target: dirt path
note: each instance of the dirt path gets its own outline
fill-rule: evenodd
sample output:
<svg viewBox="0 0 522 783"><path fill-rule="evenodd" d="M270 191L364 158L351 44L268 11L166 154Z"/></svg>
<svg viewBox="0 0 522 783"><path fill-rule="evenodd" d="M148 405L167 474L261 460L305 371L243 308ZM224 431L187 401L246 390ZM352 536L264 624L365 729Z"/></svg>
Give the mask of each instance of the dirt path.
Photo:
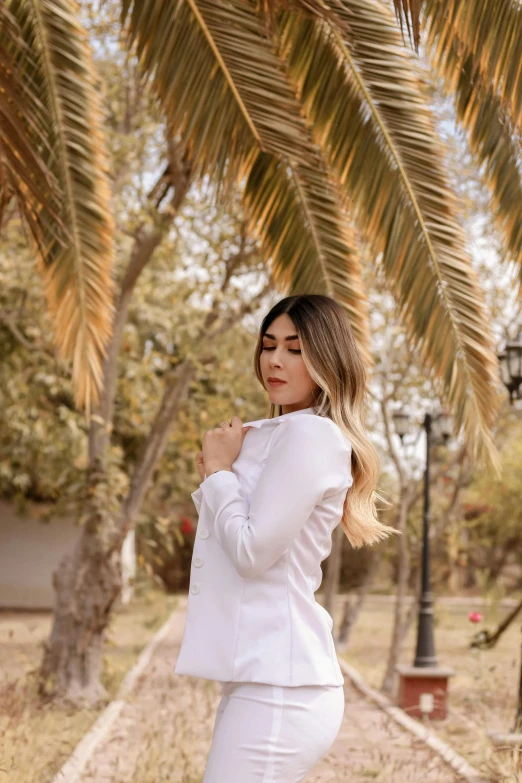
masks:
<svg viewBox="0 0 522 783"><path fill-rule="evenodd" d="M377 707L362 697L349 682L345 681L346 704L343 724L331 751L308 777L305 783L367 783L371 781L382 783L447 783L456 783L458 778L448 765L420 741L399 726Z"/></svg>
<svg viewBox="0 0 522 783"><path fill-rule="evenodd" d="M182 610L175 617L168 635L158 648L116 723L105 740L96 748L80 783L201 783L212 734L215 712L220 696L219 683L174 675L173 670L184 626L184 614ZM387 717L379 708L367 701L346 680L345 685L346 705L344 722L331 751L307 778L306 783L407 783L457 783L457 778L450 768L434 753Z"/></svg>

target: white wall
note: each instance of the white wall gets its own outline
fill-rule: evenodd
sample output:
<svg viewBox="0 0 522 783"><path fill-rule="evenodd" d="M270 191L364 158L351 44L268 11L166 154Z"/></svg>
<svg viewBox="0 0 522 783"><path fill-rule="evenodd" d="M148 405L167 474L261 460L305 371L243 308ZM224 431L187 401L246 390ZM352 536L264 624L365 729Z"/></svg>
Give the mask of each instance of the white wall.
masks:
<svg viewBox="0 0 522 783"><path fill-rule="evenodd" d="M43 504L29 504L24 515L17 514L12 505L0 500L0 608L52 609L54 605L54 589L52 583L52 575L64 554L71 551L81 531L72 518L57 518L48 523L40 521L43 508ZM135 538L134 531L130 531L124 542L122 550L122 603L129 603L133 594L133 582L136 572Z"/></svg>
<svg viewBox="0 0 522 783"><path fill-rule="evenodd" d="M38 519L42 509L36 504L31 504L23 516L18 515L10 504L0 501L0 606L12 608L43 609L52 609L54 602L54 589L52 585L52 574L64 554L72 549L80 530L71 519L59 518L45 524Z"/></svg>

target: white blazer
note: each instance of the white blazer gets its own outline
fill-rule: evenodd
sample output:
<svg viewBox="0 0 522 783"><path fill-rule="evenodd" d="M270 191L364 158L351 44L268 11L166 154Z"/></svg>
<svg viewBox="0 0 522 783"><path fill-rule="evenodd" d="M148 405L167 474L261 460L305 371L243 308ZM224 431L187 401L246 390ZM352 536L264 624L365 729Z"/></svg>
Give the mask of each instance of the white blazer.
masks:
<svg viewBox="0 0 522 783"><path fill-rule="evenodd" d="M317 415L314 407L243 424L254 428L245 435L241 450L230 471L220 471L206 477L192 496L199 515L192 560L185 628L174 673L221 681L256 682L285 686L316 685L341 685L343 681L332 638L333 617L314 599L322 578L320 563L331 553L331 534L341 519L346 494L353 481L351 473L351 444L337 425L329 418Z"/></svg>

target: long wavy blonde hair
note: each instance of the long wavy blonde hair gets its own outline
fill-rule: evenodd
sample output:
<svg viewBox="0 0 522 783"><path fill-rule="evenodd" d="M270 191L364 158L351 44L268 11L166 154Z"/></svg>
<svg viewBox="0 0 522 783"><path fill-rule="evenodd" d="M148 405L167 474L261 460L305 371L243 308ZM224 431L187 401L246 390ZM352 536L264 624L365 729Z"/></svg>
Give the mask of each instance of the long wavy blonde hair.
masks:
<svg viewBox="0 0 522 783"><path fill-rule="evenodd" d="M380 461L377 451L369 439L365 429L368 375L360 355L346 311L333 299L327 296L311 294L286 297L277 303L264 318L261 325L254 356L254 367L257 378L264 386L260 366L260 359L264 335L273 321L284 313L291 318L299 338L302 357L309 374L318 387L313 404L318 415L331 417L351 442L351 469L353 482L347 493L341 523L348 539L354 548L371 545L397 531L378 520L376 501L383 501L384 505L389 505L376 490L380 472ZM270 404L270 418L282 414L281 405Z"/></svg>

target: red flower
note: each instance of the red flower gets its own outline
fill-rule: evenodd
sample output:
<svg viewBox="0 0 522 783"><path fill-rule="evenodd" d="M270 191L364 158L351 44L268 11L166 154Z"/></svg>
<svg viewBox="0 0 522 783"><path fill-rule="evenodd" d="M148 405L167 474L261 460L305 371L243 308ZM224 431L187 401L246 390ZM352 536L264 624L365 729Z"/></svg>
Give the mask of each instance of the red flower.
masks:
<svg viewBox="0 0 522 783"><path fill-rule="evenodd" d="M473 623L478 623L482 620L482 616L480 612L470 612L468 616L469 621Z"/></svg>
<svg viewBox="0 0 522 783"><path fill-rule="evenodd" d="M184 516L185 517L181 517L181 531L186 534L191 533L193 530L193 525L190 519L189 518Z"/></svg>

